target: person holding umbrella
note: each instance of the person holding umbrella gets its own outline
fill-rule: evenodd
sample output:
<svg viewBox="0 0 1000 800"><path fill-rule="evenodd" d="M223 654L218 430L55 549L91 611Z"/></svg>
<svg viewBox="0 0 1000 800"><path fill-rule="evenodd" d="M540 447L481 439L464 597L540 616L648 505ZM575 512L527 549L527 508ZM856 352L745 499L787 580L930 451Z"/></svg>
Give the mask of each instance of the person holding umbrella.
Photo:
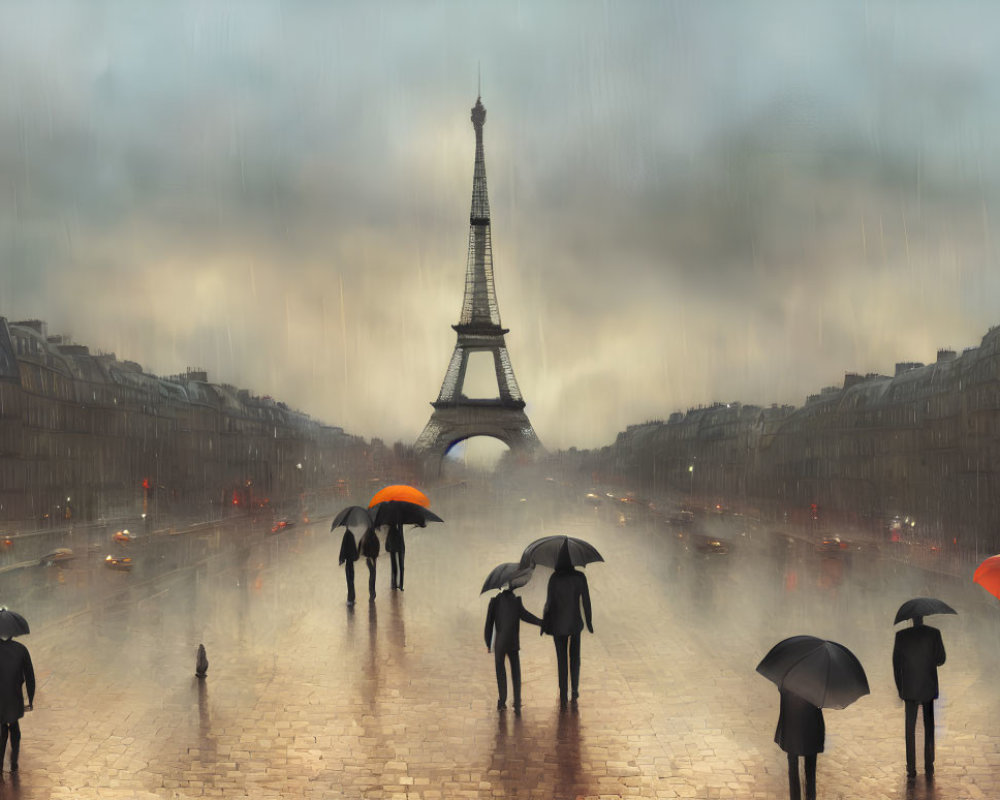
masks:
<svg viewBox="0 0 1000 800"><path fill-rule="evenodd" d="M771 648L755 669L776 684L780 694L779 717L774 740L787 755L790 800L801 800L801 788L798 758L803 757L805 770L806 800L816 800L816 756L824 750L826 730L821 708L844 708L870 692L867 677L861 664L851 651L841 644L807 635L798 635L783 640Z"/></svg>
<svg viewBox="0 0 1000 800"><path fill-rule="evenodd" d="M542 620L525 609L522 600L512 591L528 582L533 571L533 567L522 568L518 563L507 562L494 569L487 578L481 593L493 588L502 588L505 583L508 587L490 599L487 613L484 634L487 650L494 652L498 694L497 710L506 709L507 685L505 658L510 664L511 680L513 687L513 706L515 715L520 715L521 705L521 678L519 658L519 629L521 620L541 626Z"/></svg>
<svg viewBox="0 0 1000 800"><path fill-rule="evenodd" d="M366 558L366 562L369 572L369 591L370 601L374 601L376 596L375 584L376 578L376 560L380 553L380 544L376 533L374 527L366 530L358 544L359 552Z"/></svg>
<svg viewBox="0 0 1000 800"><path fill-rule="evenodd" d="M346 528L343 536L339 556L339 564L345 566L345 575L347 586L347 607L353 607L355 603L355 587L354 583L355 575L354 564L359 558L358 548L354 536L350 528Z"/></svg>
<svg viewBox="0 0 1000 800"><path fill-rule="evenodd" d="M15 641L12 636L30 633L26 620L21 615L3 608L0 612L0 765L3 760L9 738L11 746L10 771L17 772L21 735L19 720L26 710L32 710L35 690L35 677L29 652L25 646ZM25 706L23 689L27 690L28 702Z"/></svg>
<svg viewBox="0 0 1000 800"><path fill-rule="evenodd" d="M790 800L801 800L801 787L799 769L799 757L803 758L805 777L805 800L816 800L816 774L817 754L824 751L825 725L821 709L787 689L780 689L779 716L774 740L787 755Z"/></svg>
<svg viewBox="0 0 1000 800"><path fill-rule="evenodd" d="M924 745L924 768L928 778L933 777L935 751L933 702L939 695L937 668L945 663L946 655L940 631L923 623L923 614L938 613L957 613L941 601L930 598L916 598L903 605L897 614L896 623L907 618L912 619L912 627L902 629L896 632L892 658L894 679L899 695L905 705L905 741L907 778L912 781L916 776L915 730L918 707L923 707Z"/></svg>
<svg viewBox="0 0 1000 800"><path fill-rule="evenodd" d="M403 535L403 526L401 522L389 525L385 543L385 549L390 556L391 572L391 590L403 591L404 562L405 552L405 543Z"/></svg>
<svg viewBox="0 0 1000 800"><path fill-rule="evenodd" d="M572 699L575 704L579 696L580 654L581 635L585 619L581 615L581 603L589 632L594 633L588 583L585 575L574 568L567 543L562 543L553 574L550 578L547 589L547 598L543 613L542 632L552 635L556 649L560 703L560 709L568 708L568 683L572 688Z"/></svg>

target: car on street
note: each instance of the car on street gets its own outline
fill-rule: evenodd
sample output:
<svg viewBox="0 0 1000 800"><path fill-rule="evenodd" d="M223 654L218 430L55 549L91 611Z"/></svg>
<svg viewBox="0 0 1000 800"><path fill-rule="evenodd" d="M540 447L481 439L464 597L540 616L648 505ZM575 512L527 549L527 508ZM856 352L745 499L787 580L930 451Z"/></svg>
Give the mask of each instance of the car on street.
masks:
<svg viewBox="0 0 1000 800"><path fill-rule="evenodd" d="M113 541L125 543L133 541L136 536L127 529L123 529L115 532L112 537Z"/></svg>
<svg viewBox="0 0 1000 800"><path fill-rule="evenodd" d="M41 557L38 563L42 566L62 566L73 560L76 556L71 548L58 548Z"/></svg>
<svg viewBox="0 0 1000 800"><path fill-rule="evenodd" d="M133 564L133 560L131 557L111 554L108 554L105 559L104 565L112 569L127 571L132 569Z"/></svg>
<svg viewBox="0 0 1000 800"><path fill-rule="evenodd" d="M274 534L282 532L289 528L294 526L294 521L286 519L282 519L275 521L271 528L271 533Z"/></svg>
<svg viewBox="0 0 1000 800"><path fill-rule="evenodd" d="M698 535L693 538L694 547L697 552L708 555L724 555L729 553L730 549L728 542L724 540L706 535Z"/></svg>

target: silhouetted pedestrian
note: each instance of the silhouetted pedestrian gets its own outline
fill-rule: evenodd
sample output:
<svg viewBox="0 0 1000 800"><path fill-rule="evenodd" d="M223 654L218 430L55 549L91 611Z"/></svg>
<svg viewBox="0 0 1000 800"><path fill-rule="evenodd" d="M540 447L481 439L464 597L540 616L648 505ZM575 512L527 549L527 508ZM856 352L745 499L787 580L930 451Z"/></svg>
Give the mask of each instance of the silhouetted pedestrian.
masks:
<svg viewBox="0 0 1000 800"><path fill-rule="evenodd" d="M525 609L521 599L509 587L490 599L487 613L484 634L488 653L492 649L495 656L495 663L498 691L497 710L506 709L507 685L505 658L509 661L513 688L513 707L516 714L520 714L521 704L521 678L519 656L519 629L521 620L541 626L542 620Z"/></svg>
<svg viewBox="0 0 1000 800"><path fill-rule="evenodd" d="M790 800L802 800L798 758L803 757L805 776L805 800L816 800L816 768L817 754L824 751L825 726L821 709L790 691L781 689L779 716L774 740L787 755Z"/></svg>
<svg viewBox="0 0 1000 800"><path fill-rule="evenodd" d="M199 644L196 655L196 677L202 679L206 677L209 664L207 657L206 649L203 644Z"/></svg>
<svg viewBox="0 0 1000 800"><path fill-rule="evenodd" d="M376 560L380 552L380 543L374 529L369 529L363 535L358 545L360 553L366 558L366 562L369 572L369 588L370 600L374 600L376 596L375 584L376 576Z"/></svg>
<svg viewBox="0 0 1000 800"><path fill-rule="evenodd" d="M21 737L19 722L25 711L33 709L33 699L35 691L35 679L32 662L27 647L9 637L0 640L0 764L1 766L9 737L11 747L10 772L17 772ZM27 690L28 703L25 707L23 688Z"/></svg>
<svg viewBox="0 0 1000 800"><path fill-rule="evenodd" d="M347 586L347 605L350 607L355 604L355 587L354 583L355 575L355 563L359 557L358 548L353 534L348 527L343 535L339 558L339 564L345 565L345 574Z"/></svg>
<svg viewBox="0 0 1000 800"><path fill-rule="evenodd" d="M937 667L945 663L946 655L940 631L934 627L923 625L923 617L913 617L913 627L896 631L893 655L893 673L899 696L905 702L905 739L907 776L911 779L916 777L915 731L918 706L923 706L924 746L924 763L926 776L933 776L935 751L933 702L939 695Z"/></svg>
<svg viewBox="0 0 1000 800"><path fill-rule="evenodd" d="M386 551L390 554L391 574L391 588L403 591L403 584L405 549L402 524L393 524L388 527L385 544Z"/></svg>
<svg viewBox="0 0 1000 800"><path fill-rule="evenodd" d="M574 569L570 559L568 548L564 544L556 563L556 568L548 583L547 598L543 614L542 631L553 636L556 650L561 709L568 706L568 682L572 688L572 701L576 701L579 695L580 645L584 621L581 615L581 602L587 628L593 634L592 617L588 583L585 574Z"/></svg>

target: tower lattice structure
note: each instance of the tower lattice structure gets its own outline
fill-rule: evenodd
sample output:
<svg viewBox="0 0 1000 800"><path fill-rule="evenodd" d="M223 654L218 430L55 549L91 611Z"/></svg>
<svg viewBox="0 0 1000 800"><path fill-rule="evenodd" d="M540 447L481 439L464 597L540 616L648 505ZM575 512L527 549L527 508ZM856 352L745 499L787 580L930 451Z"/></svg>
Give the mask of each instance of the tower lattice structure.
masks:
<svg viewBox="0 0 1000 800"><path fill-rule="evenodd" d="M465 290L459 324L452 326L457 334L457 341L430 419L416 442L416 451L430 460L442 458L453 445L472 436L491 436L502 441L518 454L534 455L542 446L524 410L525 404L516 380L505 341L505 335L510 330L502 327L495 290L490 215L483 142L486 110L478 97L471 113L476 143ZM464 387L470 355L478 351L492 354L499 396L493 398L477 399L466 397Z"/></svg>

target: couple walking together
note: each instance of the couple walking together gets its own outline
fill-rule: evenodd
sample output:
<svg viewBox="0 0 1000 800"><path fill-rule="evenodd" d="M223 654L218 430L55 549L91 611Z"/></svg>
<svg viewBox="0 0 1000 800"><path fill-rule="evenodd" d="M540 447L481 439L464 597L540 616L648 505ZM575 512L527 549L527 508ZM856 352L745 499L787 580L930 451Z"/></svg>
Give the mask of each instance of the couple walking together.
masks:
<svg viewBox="0 0 1000 800"><path fill-rule="evenodd" d="M564 549L560 554L555 570L549 580L543 617L539 619L524 608L521 598L509 587L490 600L484 633L487 650L494 652L498 690L497 710L506 709L507 687L505 659L509 661L513 688L514 712L519 715L521 707L521 682L519 652L519 629L521 620L540 626L542 633L552 635L556 650L561 709L567 708L570 698L575 702L579 696L580 643L585 617L587 629L593 634L592 615L588 583L585 575L573 567L568 552Z"/></svg>

